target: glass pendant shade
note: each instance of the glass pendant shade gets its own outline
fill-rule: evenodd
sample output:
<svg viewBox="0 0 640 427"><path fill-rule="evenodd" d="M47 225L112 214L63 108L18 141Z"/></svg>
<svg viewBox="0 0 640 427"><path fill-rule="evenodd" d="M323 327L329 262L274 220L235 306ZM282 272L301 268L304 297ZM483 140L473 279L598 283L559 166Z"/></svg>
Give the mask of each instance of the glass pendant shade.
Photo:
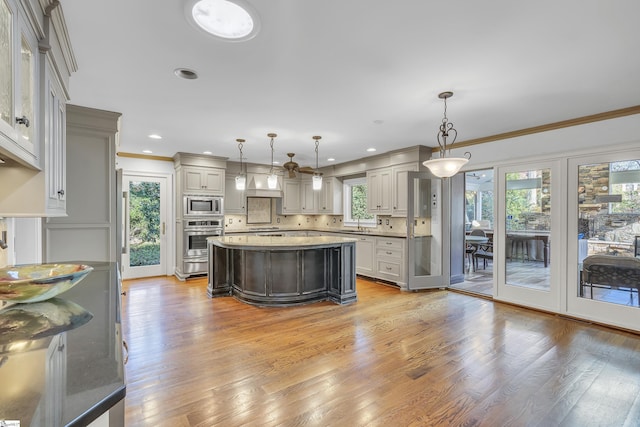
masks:
<svg viewBox="0 0 640 427"><path fill-rule="evenodd" d="M272 174L267 177L267 184L269 189L275 189L277 188L278 178L277 180L277 175L273 174Z"/></svg>
<svg viewBox="0 0 640 427"><path fill-rule="evenodd" d="M442 158L434 159L423 162L423 165L427 167L431 172L434 175L441 178L447 178L452 176L456 174L469 160L466 158L444 157L446 158Z"/></svg>
<svg viewBox="0 0 640 427"><path fill-rule="evenodd" d="M320 175L313 175L312 180L312 186L313 190L320 190L322 187L322 176Z"/></svg>
<svg viewBox="0 0 640 427"><path fill-rule="evenodd" d="M239 175L235 177L236 190L245 190L246 186L246 176L244 175Z"/></svg>

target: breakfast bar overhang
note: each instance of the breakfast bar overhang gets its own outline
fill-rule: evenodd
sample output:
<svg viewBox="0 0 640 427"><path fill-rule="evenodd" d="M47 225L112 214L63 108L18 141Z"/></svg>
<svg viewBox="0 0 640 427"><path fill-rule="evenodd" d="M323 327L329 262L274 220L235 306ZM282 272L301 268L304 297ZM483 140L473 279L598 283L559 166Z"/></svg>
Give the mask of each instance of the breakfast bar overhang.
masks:
<svg viewBox="0 0 640 427"><path fill-rule="evenodd" d="M208 280L207 295L212 298L231 295L240 301L259 306L291 306L327 300L340 304L347 304L357 301L355 265L355 239L349 238L324 236L302 237L270 236L244 236L208 237Z"/></svg>

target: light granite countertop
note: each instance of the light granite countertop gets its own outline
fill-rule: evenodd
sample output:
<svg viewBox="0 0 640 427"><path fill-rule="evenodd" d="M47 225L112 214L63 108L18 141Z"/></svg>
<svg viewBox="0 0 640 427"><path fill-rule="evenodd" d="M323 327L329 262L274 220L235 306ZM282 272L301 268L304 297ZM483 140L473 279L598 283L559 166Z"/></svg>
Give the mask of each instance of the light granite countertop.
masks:
<svg viewBox="0 0 640 427"><path fill-rule="evenodd" d="M225 235L245 235L258 233L263 234L276 233L315 232L331 234L336 234L360 236L368 236L387 237L404 238L408 237L406 233L386 231L370 231L364 230L342 229L296 229L272 227L266 227L262 228L258 227L254 229L230 230L225 230Z"/></svg>
<svg viewBox="0 0 640 427"><path fill-rule="evenodd" d="M273 250L287 250L320 248L333 247L346 243L352 243L358 240L354 238L326 236L311 236L307 237L301 236L292 237L282 236L255 235L239 234L206 238L209 244L225 248L246 249L262 249L269 248Z"/></svg>

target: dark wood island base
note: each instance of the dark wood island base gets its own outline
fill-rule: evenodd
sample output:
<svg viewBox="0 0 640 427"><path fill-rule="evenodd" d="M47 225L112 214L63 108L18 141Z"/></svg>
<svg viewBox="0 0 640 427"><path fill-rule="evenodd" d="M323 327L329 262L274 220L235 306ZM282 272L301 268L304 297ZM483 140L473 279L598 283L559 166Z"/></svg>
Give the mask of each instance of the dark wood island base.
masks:
<svg viewBox="0 0 640 427"><path fill-rule="evenodd" d="M208 297L232 296L243 302L259 306L291 306L329 300L338 304L347 304L357 301L355 266L355 239L321 236L311 237L255 236L225 236L223 237L209 237L208 242L208 282L207 293Z"/></svg>

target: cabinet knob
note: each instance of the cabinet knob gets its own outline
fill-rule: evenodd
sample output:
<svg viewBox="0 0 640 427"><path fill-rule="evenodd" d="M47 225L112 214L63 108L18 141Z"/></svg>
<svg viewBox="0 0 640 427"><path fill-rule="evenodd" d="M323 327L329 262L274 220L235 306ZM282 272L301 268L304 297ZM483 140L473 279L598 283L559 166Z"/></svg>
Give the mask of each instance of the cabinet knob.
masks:
<svg viewBox="0 0 640 427"><path fill-rule="evenodd" d="M60 189L57 193L61 196L64 196L65 192L62 188L61 191Z"/></svg>
<svg viewBox="0 0 640 427"><path fill-rule="evenodd" d="M28 118L27 117L23 115L22 117L16 117L16 123L21 124L27 127L31 126L30 125L30 122Z"/></svg>

